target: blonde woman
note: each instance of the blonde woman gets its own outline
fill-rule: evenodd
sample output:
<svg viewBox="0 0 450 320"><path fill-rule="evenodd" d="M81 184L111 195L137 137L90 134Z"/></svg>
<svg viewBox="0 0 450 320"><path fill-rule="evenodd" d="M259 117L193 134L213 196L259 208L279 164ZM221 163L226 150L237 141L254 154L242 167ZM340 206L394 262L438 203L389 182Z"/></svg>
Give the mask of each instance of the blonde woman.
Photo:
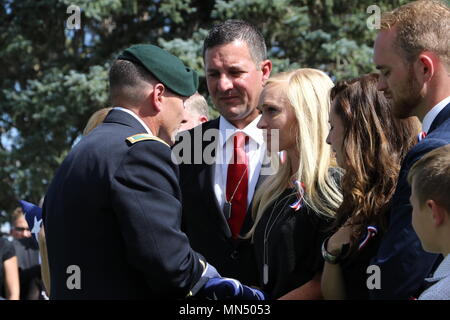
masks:
<svg viewBox="0 0 450 320"><path fill-rule="evenodd" d="M338 184L338 171L333 169L331 149L325 142L328 132L329 94L333 84L329 77L323 72L313 69L299 69L294 71L280 74L268 80L261 97L259 108L263 115L257 127L267 130L267 144L270 152L278 131L279 141L279 150L285 151L286 157L275 174L267 178L262 187L258 189L254 199L253 215L255 223L247 236L252 236L255 246L261 288L272 298L291 299L321 299L320 279L323 262L320 247L334 215L342 200L342 196Z"/></svg>
<svg viewBox="0 0 450 320"><path fill-rule="evenodd" d="M95 128L102 123L108 114L112 109L112 107L105 107L103 108L98 110L92 114L87 123L83 131L83 135L85 136L88 134Z"/></svg>

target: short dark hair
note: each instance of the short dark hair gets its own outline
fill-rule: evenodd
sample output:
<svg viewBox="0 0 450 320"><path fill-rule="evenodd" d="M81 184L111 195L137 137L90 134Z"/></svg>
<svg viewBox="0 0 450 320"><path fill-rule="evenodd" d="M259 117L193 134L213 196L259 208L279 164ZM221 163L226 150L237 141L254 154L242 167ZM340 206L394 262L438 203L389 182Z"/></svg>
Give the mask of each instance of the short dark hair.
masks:
<svg viewBox="0 0 450 320"><path fill-rule="evenodd" d="M208 34L204 41L203 50L203 58L205 58L205 54L208 49L216 46L230 43L236 40L242 40L247 44L251 55L255 63L258 64L267 58L267 50L263 35L255 26L248 22L240 20L228 20L213 27Z"/></svg>
<svg viewBox="0 0 450 320"><path fill-rule="evenodd" d="M143 82L151 83L155 80L153 76L143 67L136 63L126 60L116 59L110 69L109 74L110 95L110 99L114 102L114 99L121 95L125 92L124 88L137 88L141 87ZM132 98L131 96L126 98Z"/></svg>
<svg viewBox="0 0 450 320"><path fill-rule="evenodd" d="M127 60L119 60L115 60L109 72L109 78L110 88L120 87L125 86L134 86L139 85L142 81L149 82L153 80L152 74L143 67L135 63L131 62Z"/></svg>
<svg viewBox="0 0 450 320"><path fill-rule="evenodd" d="M420 206L423 206L427 200L431 199L436 201L440 205L450 212L450 144L443 146L435 149L429 152L414 164L409 171L407 179L411 185L414 179L415 183L417 196Z"/></svg>

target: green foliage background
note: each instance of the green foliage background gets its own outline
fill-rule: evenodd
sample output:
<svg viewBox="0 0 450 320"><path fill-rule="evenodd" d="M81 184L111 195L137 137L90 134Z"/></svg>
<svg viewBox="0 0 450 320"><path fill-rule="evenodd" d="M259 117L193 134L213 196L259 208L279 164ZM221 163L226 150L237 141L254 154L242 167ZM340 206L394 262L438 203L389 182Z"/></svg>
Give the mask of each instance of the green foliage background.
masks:
<svg viewBox="0 0 450 320"><path fill-rule="evenodd" d="M374 70L371 59L375 31L367 28L367 19L373 14L366 11L369 5L377 4L383 12L410 1L395 0L374 2L366 0L192 0L20 0L0 0L0 210L3 221L16 205L19 198L37 203L45 193L55 171L80 134L88 118L95 110L108 105L107 71L111 62L124 48L137 43L151 43L160 45L181 58L185 63L199 71L201 76L200 92L207 96L201 54L202 42L207 32L215 23L231 18L249 20L262 30L274 65L274 72L300 67L320 68L336 79L351 77ZM73 12L66 12L72 3L81 9L81 28L77 30L66 29L66 22ZM211 107L212 114L217 117L217 112Z"/></svg>

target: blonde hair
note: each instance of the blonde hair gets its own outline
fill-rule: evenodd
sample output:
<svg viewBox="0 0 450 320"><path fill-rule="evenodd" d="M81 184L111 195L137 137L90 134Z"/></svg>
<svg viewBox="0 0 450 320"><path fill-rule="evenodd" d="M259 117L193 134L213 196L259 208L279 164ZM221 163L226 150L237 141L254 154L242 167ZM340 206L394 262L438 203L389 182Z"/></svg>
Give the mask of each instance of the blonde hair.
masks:
<svg viewBox="0 0 450 320"><path fill-rule="evenodd" d="M396 42L398 47L402 49L403 53L410 63L423 51L430 51L436 53L443 61L446 66L450 67L450 7L441 1L435 0L419 0L404 5L390 12L384 13L381 19L381 30L386 30L396 28L397 32Z"/></svg>
<svg viewBox="0 0 450 320"><path fill-rule="evenodd" d="M333 86L333 82L324 72L314 69L298 69L293 71L278 74L267 81L266 87L281 83L287 98L289 106L293 108L297 122L296 135L296 144L299 155L299 165L296 172L292 172L289 160L279 164L279 169L274 175L270 176L256 192L253 202L253 209L252 214L255 222L246 237L253 235L256 227L263 214L272 203L282 194L291 178L301 181L305 187L304 203L311 209L320 215L327 217L333 217L342 200L342 193L334 178L330 175L330 168L336 165L329 146L325 141L329 131L328 118L330 107L330 91Z"/></svg>
<svg viewBox="0 0 450 320"><path fill-rule="evenodd" d="M17 220L25 217L24 213L21 207L17 207L13 212L11 215L11 224L14 226Z"/></svg>
<svg viewBox="0 0 450 320"><path fill-rule="evenodd" d="M202 115L208 118L209 118L209 111L208 104L206 100L202 95L197 92L196 93L188 98L185 102L185 107L188 112L195 112L200 115Z"/></svg>
<svg viewBox="0 0 450 320"><path fill-rule="evenodd" d="M83 131L83 135L87 135L89 133L96 127L103 122L108 113L112 110L112 107L105 107L93 113L89 119Z"/></svg>

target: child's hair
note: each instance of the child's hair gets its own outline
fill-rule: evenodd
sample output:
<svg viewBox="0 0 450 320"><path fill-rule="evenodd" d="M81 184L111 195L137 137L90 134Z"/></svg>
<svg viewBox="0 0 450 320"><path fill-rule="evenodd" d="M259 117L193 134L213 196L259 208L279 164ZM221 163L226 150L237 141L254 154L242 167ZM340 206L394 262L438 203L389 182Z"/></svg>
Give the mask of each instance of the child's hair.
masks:
<svg viewBox="0 0 450 320"><path fill-rule="evenodd" d="M450 144L448 144L429 152L414 164L409 171L408 176L408 181L411 186L414 181L415 185L416 195L420 206L424 205L426 200L431 199L435 201L450 213Z"/></svg>
<svg viewBox="0 0 450 320"><path fill-rule="evenodd" d="M11 223L14 227L16 221L21 218L23 218L25 217L23 211L21 207L20 207L15 208L15 209L11 215Z"/></svg>

